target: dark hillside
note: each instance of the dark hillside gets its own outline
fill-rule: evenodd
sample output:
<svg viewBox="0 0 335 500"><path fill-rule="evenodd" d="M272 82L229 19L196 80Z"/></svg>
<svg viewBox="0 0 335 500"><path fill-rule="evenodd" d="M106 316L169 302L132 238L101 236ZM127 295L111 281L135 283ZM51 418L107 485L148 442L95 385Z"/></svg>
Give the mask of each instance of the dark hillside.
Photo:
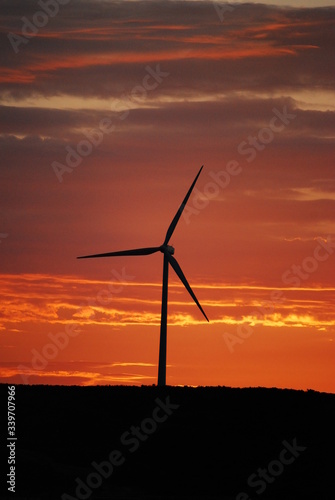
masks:
<svg viewBox="0 0 335 500"><path fill-rule="evenodd" d="M167 387L105 387L16 386L16 493L7 492L4 479L8 471L6 451L3 455L1 498L52 499L172 499L193 498L231 500L334 500L335 395L314 392L257 388L251 389ZM2 451L6 449L6 425L7 385L0 385Z"/></svg>

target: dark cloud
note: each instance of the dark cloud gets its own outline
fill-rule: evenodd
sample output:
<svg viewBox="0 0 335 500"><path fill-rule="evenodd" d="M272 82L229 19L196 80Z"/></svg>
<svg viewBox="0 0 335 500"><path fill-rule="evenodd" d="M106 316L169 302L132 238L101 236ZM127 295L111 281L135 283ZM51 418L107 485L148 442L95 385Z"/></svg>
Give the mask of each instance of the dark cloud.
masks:
<svg viewBox="0 0 335 500"><path fill-rule="evenodd" d="M33 19L35 2L4 2L2 39L3 37L1 92L16 96L39 94L48 96L65 94L84 96L118 97L122 91L128 92L142 81L146 65L160 63L163 70L170 73L169 78L156 90L156 95L172 95L239 90L273 91L277 89L304 88L331 88L334 82L334 65L333 50L335 33L333 28L335 9L293 9L262 5L238 4L221 22L211 2L79 2L73 0L67 5L61 6L59 12L25 44L20 44L16 55L7 36L9 32L22 34L22 17Z"/></svg>
<svg viewBox="0 0 335 500"><path fill-rule="evenodd" d="M225 138L231 137L243 139L245 134L256 133L261 129L268 127L275 114L274 110L283 115L288 114L290 127L281 132L280 136L286 136L286 140L300 140L302 136L325 138L331 137L335 128L335 111L305 110L299 108L299 104L290 98L249 98L233 96L229 98L219 98L214 101L162 103L157 106L140 108L140 104L146 100L130 98L124 105L124 112L112 112L113 100L110 106L103 110L85 109L78 110L11 106L0 106L0 125L3 134L29 135L38 134L66 139L75 135L78 139L82 134L81 129L88 130L98 128L102 120L107 119L117 130L119 134L146 133L148 129L153 127L152 134L174 135L189 130L195 135L207 134L215 137L224 133Z"/></svg>

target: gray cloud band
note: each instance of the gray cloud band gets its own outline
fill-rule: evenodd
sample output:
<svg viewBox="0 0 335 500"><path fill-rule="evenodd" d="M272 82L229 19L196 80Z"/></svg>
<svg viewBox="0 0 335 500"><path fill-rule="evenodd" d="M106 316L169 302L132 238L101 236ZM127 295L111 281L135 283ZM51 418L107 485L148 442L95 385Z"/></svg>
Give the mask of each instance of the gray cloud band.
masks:
<svg viewBox="0 0 335 500"><path fill-rule="evenodd" d="M106 134L109 135L116 129L116 125L111 118L107 117L100 120L97 128L92 129L83 132L85 139L80 140L75 147L69 146L65 147L66 152L65 163L61 163L55 160L51 164L52 168L59 182L63 182L63 177L65 173L71 173L73 169L80 165L83 159L91 154L102 142ZM147 92L156 89L161 82L170 74L161 70L158 63L154 69L147 65L145 68L147 74L142 78L142 85L135 85L125 101L124 96L122 102L119 101L113 104L114 115L120 106L122 109L116 117L119 120L125 120L129 114L129 109L139 99L143 99L147 97Z"/></svg>

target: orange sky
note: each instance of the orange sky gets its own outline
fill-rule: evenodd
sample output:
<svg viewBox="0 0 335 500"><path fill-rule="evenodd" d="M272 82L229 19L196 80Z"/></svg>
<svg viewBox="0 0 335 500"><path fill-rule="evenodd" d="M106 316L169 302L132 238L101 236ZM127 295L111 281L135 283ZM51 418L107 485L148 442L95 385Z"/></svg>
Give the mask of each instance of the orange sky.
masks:
<svg viewBox="0 0 335 500"><path fill-rule="evenodd" d="M207 323L171 269L170 273L167 384L285 387L334 392L335 192L333 153L335 123L334 90L334 7L302 9L292 0L291 8L239 3L221 19L211 2L178 2L110 3L85 2L78 17L78 3L73 0L33 36L22 41L22 16L34 20L35 8L22 2L21 9L6 1L1 31L6 45L1 57L0 110L2 164L1 173L0 250L1 261L0 360L0 382L68 384L156 384L158 355L162 268L162 255L77 261L79 255L161 245L171 221L202 163L203 170L170 242L176 249L175 256L211 322Z"/></svg>

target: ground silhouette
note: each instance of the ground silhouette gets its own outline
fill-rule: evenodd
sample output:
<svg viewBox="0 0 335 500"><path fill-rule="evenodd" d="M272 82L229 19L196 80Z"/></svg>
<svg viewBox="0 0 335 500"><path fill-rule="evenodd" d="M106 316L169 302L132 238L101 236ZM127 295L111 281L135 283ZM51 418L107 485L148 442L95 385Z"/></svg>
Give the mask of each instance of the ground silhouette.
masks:
<svg viewBox="0 0 335 500"><path fill-rule="evenodd" d="M332 456L335 445L335 395L316 392L258 388L234 389L223 387L166 387L144 386L140 387L112 386L82 387L16 385L16 424L17 432L16 455L16 491L14 495L2 487L0 498L31 499L169 499L274 500L333 500L334 496ZM0 385L1 414L6 415L7 385ZM5 456L0 470L7 471L8 467ZM0 434L6 438L5 425Z"/></svg>

